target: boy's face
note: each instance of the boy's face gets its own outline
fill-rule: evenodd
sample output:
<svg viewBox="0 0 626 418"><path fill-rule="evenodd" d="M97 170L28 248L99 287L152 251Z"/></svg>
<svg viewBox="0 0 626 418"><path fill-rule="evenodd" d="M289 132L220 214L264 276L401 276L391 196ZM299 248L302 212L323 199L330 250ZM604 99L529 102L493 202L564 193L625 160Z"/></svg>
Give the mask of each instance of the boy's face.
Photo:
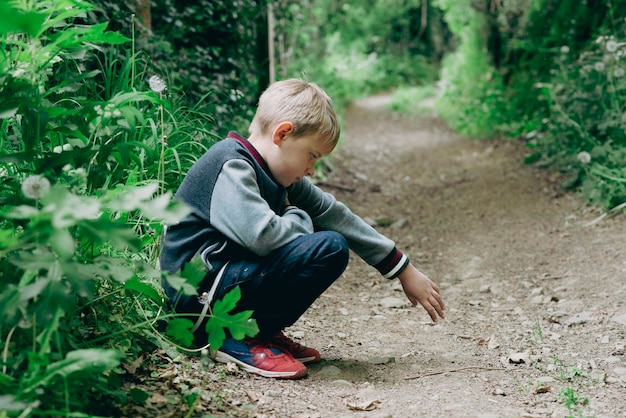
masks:
<svg viewBox="0 0 626 418"><path fill-rule="evenodd" d="M287 187L299 181L306 176L311 176L314 174L317 161L324 156L330 154L334 147L323 143L320 139L315 136L306 136L295 138L288 135L274 140L275 149L272 153L266 157L266 161L273 176L282 186Z"/></svg>

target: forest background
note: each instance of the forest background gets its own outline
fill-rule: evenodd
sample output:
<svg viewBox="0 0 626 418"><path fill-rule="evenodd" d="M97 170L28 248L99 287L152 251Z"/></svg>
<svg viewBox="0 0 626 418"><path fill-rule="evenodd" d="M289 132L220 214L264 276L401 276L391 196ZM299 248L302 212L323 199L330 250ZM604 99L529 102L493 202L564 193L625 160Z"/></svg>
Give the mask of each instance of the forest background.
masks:
<svg viewBox="0 0 626 418"><path fill-rule="evenodd" d="M0 416L62 416L113 415L127 402L145 402L146 393L122 389L130 366L157 347L172 353L189 345L192 321L172 315L163 304L160 280L193 294L194 278L201 277L198 264L170 276L159 271L156 264L163 225L187 215L187 209L172 200L172 194L193 162L231 129L245 133L259 95L273 78L303 77L326 88L341 112L353 99L380 92L393 92L392 106L399 111L418 114L425 99L433 99L439 115L457 132L472 138L507 138L527 144L526 162L560 173L563 189L582 194L593 204L614 213L626 207L626 1L501 0L309 0L260 2L239 0L147 1L12 0L0 3L0 277ZM214 307L209 324L213 347L220 345L224 328L239 335L253 335L256 329L249 312L229 315L239 296L234 292ZM191 408L198 395L190 391L180 401Z"/></svg>

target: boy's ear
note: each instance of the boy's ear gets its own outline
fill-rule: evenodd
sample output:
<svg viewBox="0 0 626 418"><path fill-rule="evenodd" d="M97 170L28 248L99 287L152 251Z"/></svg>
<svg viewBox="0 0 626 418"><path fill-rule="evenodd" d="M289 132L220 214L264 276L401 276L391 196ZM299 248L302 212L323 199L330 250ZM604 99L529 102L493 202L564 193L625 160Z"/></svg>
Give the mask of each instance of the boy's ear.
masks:
<svg viewBox="0 0 626 418"><path fill-rule="evenodd" d="M284 122L280 122L274 129L272 136L272 140L274 144L278 145L284 141L288 135L293 131L293 123L286 121Z"/></svg>

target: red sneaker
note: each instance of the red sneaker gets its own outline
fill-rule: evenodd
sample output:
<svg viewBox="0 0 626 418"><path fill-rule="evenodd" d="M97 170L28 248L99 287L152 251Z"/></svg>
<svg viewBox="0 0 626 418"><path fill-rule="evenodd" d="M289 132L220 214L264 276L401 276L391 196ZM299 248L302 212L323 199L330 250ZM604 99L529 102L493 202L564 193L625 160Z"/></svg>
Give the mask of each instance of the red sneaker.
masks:
<svg viewBox="0 0 626 418"><path fill-rule="evenodd" d="M241 341L235 340L231 338L227 338L218 350L216 354L215 360L223 363L234 362L246 371L266 377L280 378L285 379L296 379L306 376L308 372L306 366L300 362L294 359L292 355L268 343L260 341L256 339L245 339Z"/></svg>
<svg viewBox="0 0 626 418"><path fill-rule="evenodd" d="M310 364L319 362L322 359L320 354L317 350L302 345L292 340L281 331L266 340L269 343L276 346L289 353L297 360L303 363L308 363Z"/></svg>

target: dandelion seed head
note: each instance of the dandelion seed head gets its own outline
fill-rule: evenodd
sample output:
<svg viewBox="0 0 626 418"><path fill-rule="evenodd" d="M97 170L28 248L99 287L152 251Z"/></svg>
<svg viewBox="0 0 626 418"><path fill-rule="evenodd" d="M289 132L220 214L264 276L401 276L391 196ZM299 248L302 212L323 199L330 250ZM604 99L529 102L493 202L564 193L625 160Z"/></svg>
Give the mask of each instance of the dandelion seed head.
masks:
<svg viewBox="0 0 626 418"><path fill-rule="evenodd" d="M587 164L591 161L591 157L589 153L585 151L581 152L577 155L577 157L578 161L583 164Z"/></svg>
<svg viewBox="0 0 626 418"><path fill-rule="evenodd" d="M607 51L610 52L614 52L617 50L618 46L617 42L616 42L613 40L608 40L605 46Z"/></svg>
<svg viewBox="0 0 626 418"><path fill-rule="evenodd" d="M565 45L561 47L560 50L562 54L568 54L570 50L569 46Z"/></svg>
<svg viewBox="0 0 626 418"><path fill-rule="evenodd" d="M599 72L603 71L605 67L604 63L602 62L596 62L594 65L594 69Z"/></svg>
<svg viewBox="0 0 626 418"><path fill-rule="evenodd" d="M49 191L50 187L50 183L48 179L42 176L38 175L34 175L28 177L22 182L21 189L25 197L32 199L38 199L44 196Z"/></svg>
<svg viewBox="0 0 626 418"><path fill-rule="evenodd" d="M161 77L154 75L150 77L149 76L148 83L151 90L157 93L161 93L168 88L165 82Z"/></svg>
<svg viewBox="0 0 626 418"><path fill-rule="evenodd" d="M614 77L619 78L623 77L624 76L626 72L623 68L619 67L616 67L614 70Z"/></svg>

